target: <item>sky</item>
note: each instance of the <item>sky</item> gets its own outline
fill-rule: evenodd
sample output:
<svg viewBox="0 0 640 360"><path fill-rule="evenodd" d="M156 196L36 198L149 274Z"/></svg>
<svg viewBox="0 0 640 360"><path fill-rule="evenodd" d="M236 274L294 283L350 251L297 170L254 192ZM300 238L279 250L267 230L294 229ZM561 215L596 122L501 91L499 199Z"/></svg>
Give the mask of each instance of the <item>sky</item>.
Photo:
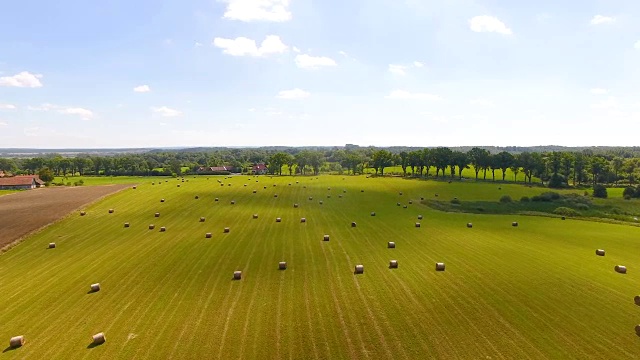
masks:
<svg viewBox="0 0 640 360"><path fill-rule="evenodd" d="M0 5L0 148L76 148L202 146L339 146L349 143L364 146L457 146L468 145L521 146L544 145L585 146L640 146L640 0L248 0L55 0L6 1Z"/></svg>

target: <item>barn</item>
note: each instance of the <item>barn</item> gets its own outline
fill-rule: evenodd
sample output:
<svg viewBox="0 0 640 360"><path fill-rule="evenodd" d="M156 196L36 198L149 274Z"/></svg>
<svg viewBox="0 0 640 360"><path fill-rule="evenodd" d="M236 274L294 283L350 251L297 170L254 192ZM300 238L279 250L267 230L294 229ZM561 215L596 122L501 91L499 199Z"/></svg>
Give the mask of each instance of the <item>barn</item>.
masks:
<svg viewBox="0 0 640 360"><path fill-rule="evenodd" d="M267 174L268 170L268 169L264 163L258 163L260 164L255 164L252 168L252 173L258 175L262 175Z"/></svg>
<svg viewBox="0 0 640 360"><path fill-rule="evenodd" d="M13 177L8 177L0 178L0 190L25 190L37 188L42 186L45 184L36 176L15 176Z"/></svg>

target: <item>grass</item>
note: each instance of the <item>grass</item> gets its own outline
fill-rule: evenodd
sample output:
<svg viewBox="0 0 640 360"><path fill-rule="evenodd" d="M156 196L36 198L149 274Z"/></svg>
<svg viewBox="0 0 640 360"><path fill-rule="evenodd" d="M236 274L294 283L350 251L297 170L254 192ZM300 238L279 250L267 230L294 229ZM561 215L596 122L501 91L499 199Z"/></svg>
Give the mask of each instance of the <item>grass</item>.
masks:
<svg viewBox="0 0 640 360"><path fill-rule="evenodd" d="M187 184L174 179L152 186L150 179L141 179L137 190L129 189L90 206L85 217L75 215L48 228L0 256L0 340L24 333L27 342L23 348L0 353L0 358L205 358L220 359L321 358L342 359L495 358L570 359L604 358L635 359L640 352L640 343L632 328L640 321L638 307L633 304L640 273L633 265L640 263L640 228L600 223L525 216L444 213L420 204L420 197L460 198L466 201L494 201L506 193L515 199L540 193L540 189L511 184L484 184L338 176L259 178L259 183L244 176L189 179ZM108 341L103 345L88 349L93 334L104 331ZM612 267L618 264L628 265L628 275L615 274ZM101 292L86 294L91 283L101 282ZM446 272L434 272L435 262L446 262ZM354 265L364 264L364 275L353 275ZM243 270L242 281L231 281L234 270ZM391 258L399 260L399 269L387 269ZM421 228L414 228L418 213L424 215ZM278 261L287 261L288 270L278 271ZM608 251L605 257L595 257L597 247ZM45 249L52 240L59 246L54 250ZM387 249L387 241L395 241L397 249ZM407 204L410 198L414 202L405 209L395 203ZM321 241L324 234L332 236L329 242ZM152 232L146 228L151 222L157 226ZM167 233L159 233L159 226L167 226ZM213 239L205 239L205 232L213 232ZM222 234L225 226L232 228L229 234ZM233 186L220 186L217 179Z"/></svg>
<svg viewBox="0 0 640 360"><path fill-rule="evenodd" d="M15 193L23 190L0 190L0 196L6 195L14 193Z"/></svg>

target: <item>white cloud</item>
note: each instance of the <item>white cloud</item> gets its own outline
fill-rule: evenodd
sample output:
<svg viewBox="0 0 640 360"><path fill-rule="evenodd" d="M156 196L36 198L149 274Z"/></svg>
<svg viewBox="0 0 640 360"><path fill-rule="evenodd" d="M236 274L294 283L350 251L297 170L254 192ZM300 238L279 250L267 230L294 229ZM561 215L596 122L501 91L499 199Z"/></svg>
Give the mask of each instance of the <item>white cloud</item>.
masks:
<svg viewBox="0 0 640 360"><path fill-rule="evenodd" d="M254 112L257 110L255 108L251 108L247 110L250 112Z"/></svg>
<svg viewBox="0 0 640 360"><path fill-rule="evenodd" d="M68 115L74 115L78 116L83 120L90 120L94 118L94 113L90 110L84 108L76 107L68 107L46 103L36 107L31 106L27 107L28 110L35 111L54 111L61 114Z"/></svg>
<svg viewBox="0 0 640 360"><path fill-rule="evenodd" d="M3 127L8 126L8 123L4 122L0 120L0 127Z"/></svg>
<svg viewBox="0 0 640 360"><path fill-rule="evenodd" d="M471 105L485 107L494 107L494 103L491 101L487 99L481 98L475 98L477 99L472 99L470 102Z"/></svg>
<svg viewBox="0 0 640 360"><path fill-rule="evenodd" d="M603 24L616 22L614 21L617 20L613 17L605 16L601 15L597 15L593 17L590 22L591 25L598 25Z"/></svg>
<svg viewBox="0 0 640 360"><path fill-rule="evenodd" d="M349 55L344 51L339 51L338 53L343 56L348 57Z"/></svg>
<svg viewBox="0 0 640 360"><path fill-rule="evenodd" d="M296 65L300 68L309 69L316 69L321 67L325 67L336 66L336 61L328 57L316 57L310 56L306 54L296 55L295 61Z"/></svg>
<svg viewBox="0 0 640 360"><path fill-rule="evenodd" d="M601 95L606 94L610 91L608 89L598 88L593 88L591 89L590 90L591 94L597 95Z"/></svg>
<svg viewBox="0 0 640 360"><path fill-rule="evenodd" d="M203 45L203 44L199 42L195 42L194 45L194 47L202 47Z"/></svg>
<svg viewBox="0 0 640 360"><path fill-rule="evenodd" d="M256 21L283 22L291 20L292 16L291 12L289 10L290 0L222 0L227 3L227 7L223 16L227 19L247 22Z"/></svg>
<svg viewBox="0 0 640 360"><path fill-rule="evenodd" d="M277 97L281 99L285 99L292 100L307 98L310 96L310 93L301 89L297 88L290 90L286 90L280 91Z"/></svg>
<svg viewBox="0 0 640 360"><path fill-rule="evenodd" d="M219 38L215 38L213 42L214 46L223 49L223 53L233 56L251 56L258 57L285 52L289 48L281 40L279 36L273 35L268 35L261 43L259 48L254 40L244 37L240 37L233 39Z"/></svg>
<svg viewBox="0 0 640 360"><path fill-rule="evenodd" d="M476 16L469 20L469 25L471 30L475 32L493 32L508 35L512 35L512 30L496 17L483 15L484 16Z"/></svg>
<svg viewBox="0 0 640 360"><path fill-rule="evenodd" d="M24 71L12 76L0 77L0 86L16 87L29 88L38 88L43 86L40 80L43 76L40 74L32 74L26 71Z"/></svg>
<svg viewBox="0 0 640 360"><path fill-rule="evenodd" d="M425 67L424 66L424 64L423 63L418 61L414 61L413 63L414 67L419 68Z"/></svg>
<svg viewBox="0 0 640 360"><path fill-rule="evenodd" d="M592 104L591 108L595 109L599 109L603 110L610 109L614 109L618 107L618 102L616 98L614 97L608 97L608 98L602 101Z"/></svg>
<svg viewBox="0 0 640 360"><path fill-rule="evenodd" d="M0 110L15 110L16 108L16 106L11 104L0 104Z"/></svg>
<svg viewBox="0 0 640 360"><path fill-rule="evenodd" d="M134 92L143 93L150 92L151 90L149 86L147 85L139 85L141 86L134 87L133 90Z"/></svg>
<svg viewBox="0 0 640 360"><path fill-rule="evenodd" d="M167 106L163 106L161 107L152 107L151 109L154 113L159 115L163 117L177 117L183 115L180 111L166 107Z"/></svg>
<svg viewBox="0 0 640 360"><path fill-rule="evenodd" d="M300 49L294 46L293 46L292 50L297 53L300 53L301 51Z"/></svg>
<svg viewBox="0 0 640 360"><path fill-rule="evenodd" d="M406 75L406 71L407 67L402 65L399 65L389 64L388 68L389 72L390 72L396 75L402 76Z"/></svg>
<svg viewBox="0 0 640 360"><path fill-rule="evenodd" d="M640 51L640 41L638 41L634 44L634 48L636 49L639 49Z"/></svg>
<svg viewBox="0 0 640 360"><path fill-rule="evenodd" d="M412 93L407 91L401 90L395 90L385 97L391 99L404 99L421 100L436 101L440 101L443 99L439 96L434 94L424 93Z"/></svg>

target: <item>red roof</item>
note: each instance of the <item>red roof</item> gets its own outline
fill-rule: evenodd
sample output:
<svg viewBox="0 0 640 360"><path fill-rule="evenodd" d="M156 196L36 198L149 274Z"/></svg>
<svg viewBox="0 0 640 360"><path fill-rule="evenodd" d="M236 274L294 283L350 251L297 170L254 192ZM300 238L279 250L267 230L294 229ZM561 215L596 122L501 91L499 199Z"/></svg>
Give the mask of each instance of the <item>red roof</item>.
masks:
<svg viewBox="0 0 640 360"><path fill-rule="evenodd" d="M28 186L32 185L35 181L38 185L38 182L43 183L39 179L34 176L17 176L13 177L8 177L0 178L0 186Z"/></svg>
<svg viewBox="0 0 640 360"><path fill-rule="evenodd" d="M267 170L267 168L265 164L257 164L253 166L253 170L255 171L262 170Z"/></svg>

